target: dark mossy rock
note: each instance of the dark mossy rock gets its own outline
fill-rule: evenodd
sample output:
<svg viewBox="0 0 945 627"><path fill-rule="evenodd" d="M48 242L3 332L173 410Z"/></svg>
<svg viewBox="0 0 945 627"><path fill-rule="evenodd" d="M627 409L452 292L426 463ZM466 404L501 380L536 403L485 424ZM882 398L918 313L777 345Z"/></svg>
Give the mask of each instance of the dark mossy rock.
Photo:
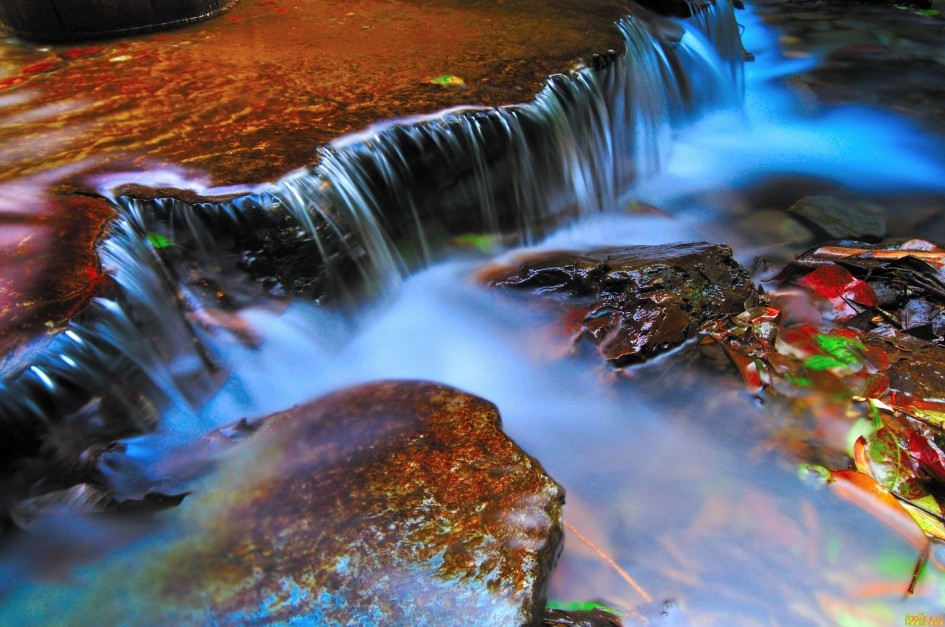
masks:
<svg viewBox="0 0 945 627"><path fill-rule="evenodd" d="M829 195L804 196L789 207L788 211L798 216L808 224L832 238L857 237L880 238L886 235L886 222L880 213L882 208L872 203L859 202Z"/></svg>
<svg viewBox="0 0 945 627"><path fill-rule="evenodd" d="M541 625L545 627L622 627L623 624L619 616L600 608L596 608L588 610L576 610L572 611L559 609L546 609Z"/></svg>
<svg viewBox="0 0 945 627"><path fill-rule="evenodd" d="M649 358L678 345L690 338L705 321L731 313L737 313L761 301L747 271L734 260L731 249L724 245L699 242L648 246L634 246L595 249L587 252L561 251L543 252L521 256L510 265L491 267L483 273L483 281L497 287L527 290L537 295L551 296L569 305L586 308L580 332L593 341L602 357L618 366Z"/></svg>
<svg viewBox="0 0 945 627"><path fill-rule="evenodd" d="M563 490L526 454L502 432L496 407L484 400L438 384L419 382L378 382L346 390L266 418L205 494L186 500L197 520L196 532L172 547L150 568L148 585L173 622L212 618L220 623L301 621L313 624L466 625L519 625L540 623L546 583L561 547Z"/></svg>

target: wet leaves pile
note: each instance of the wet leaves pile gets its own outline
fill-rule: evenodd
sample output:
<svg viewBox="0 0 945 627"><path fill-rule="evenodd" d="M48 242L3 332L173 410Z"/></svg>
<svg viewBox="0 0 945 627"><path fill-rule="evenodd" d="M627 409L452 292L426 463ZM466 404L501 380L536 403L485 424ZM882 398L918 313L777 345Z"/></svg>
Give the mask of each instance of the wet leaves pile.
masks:
<svg viewBox="0 0 945 627"><path fill-rule="evenodd" d="M872 244L850 241L829 243L803 253L766 281L771 303L705 326L705 343L718 343L737 367L751 393L759 397L779 417L777 440L811 471L823 477L842 494L890 523L914 541L916 525L931 542L945 542L945 350L945 249L933 243L916 239L894 243Z"/></svg>

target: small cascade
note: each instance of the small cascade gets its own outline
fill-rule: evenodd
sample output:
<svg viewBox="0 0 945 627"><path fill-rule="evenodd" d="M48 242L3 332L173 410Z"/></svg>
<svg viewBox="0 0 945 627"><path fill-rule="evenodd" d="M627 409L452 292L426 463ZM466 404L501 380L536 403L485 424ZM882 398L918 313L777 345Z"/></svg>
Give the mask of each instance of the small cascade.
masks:
<svg viewBox="0 0 945 627"><path fill-rule="evenodd" d="M35 439L75 420L127 425L131 431L149 429L160 414L166 422L169 409L188 415L211 395L223 373L206 328L218 327L251 344L226 324L227 317L248 305L289 298L350 307L395 290L406 273L434 262L466 236L486 246L532 243L557 226L587 215L621 210L623 194L660 170L671 147L673 131L711 110L739 106L742 52L730 0L720 0L695 10L690 19L627 16L616 24L626 39L625 55L608 51L587 68L551 77L532 103L497 108L465 107L422 117L384 122L319 149L317 164L244 195L222 199L114 196L120 214L100 246L101 260L116 284L113 296L100 298L41 350L28 366L7 374L0 383L0 419L8 424L43 425L23 431ZM99 405L115 406L124 419L102 418ZM5 447L31 450L11 441Z"/></svg>
<svg viewBox="0 0 945 627"><path fill-rule="evenodd" d="M735 5L730 1L705 4L687 0L690 4L692 15L690 24L693 29L699 31L703 36L703 44L714 48L723 65L718 68L728 72L731 83L737 90L725 97L736 97L739 103L744 99L744 62L747 56L741 34L742 29L735 16Z"/></svg>
<svg viewBox="0 0 945 627"><path fill-rule="evenodd" d="M575 250L705 239L728 243L739 255L799 250L773 198L834 184L849 192L937 192L934 204L917 195L900 214L908 229L941 228L942 144L894 116L858 107L807 109L781 82L768 86L777 45L744 40L760 61L746 65L731 1L690 0L691 16L672 19L641 14L618 21L626 53L601 52L586 68L551 77L530 103L498 108L464 107L422 117L384 122L320 148L316 164L256 188L191 188L168 170L140 175L137 188L100 184L117 211L97 247L108 285L65 329L22 351L0 373L0 454L5 456L0 513L24 530L5 530L1 623L71 622L258 622L320 592L309 584L312 567L346 572L362 565L353 546L352 558L303 560L299 577L250 541L267 531L245 514L259 504L262 517L286 523L314 548L324 536L324 520L302 514L283 496L326 486L306 473L301 484L282 481L299 448L231 447L254 432L256 419L366 381L433 380L489 400L502 413L501 429L568 491L566 543L546 597L565 605L593 599L627 615L669 624L780 622L805 625L814 617L915 615L941 599L943 577L925 568L913 595L903 595L922 549L872 520L829 485L814 489L770 443L782 414L743 391L735 372L701 351L673 353L636 369L608 374L574 337L566 310L498 293L479 282L486 267L519 256L515 246ZM356 439L342 420L307 450L332 456ZM657 601L647 604L610 566L625 567ZM371 570L374 580L403 592L401 572ZM444 532L436 507L406 512ZM883 581L883 589L865 601L861 592L864 576ZM611 566L587 556L590 541L608 553ZM421 563L420 578L436 577L436 558ZM749 38L762 25L746 10ZM631 198L661 211L631 211ZM204 568L210 555L221 557L219 570ZM114 516L82 513L128 507Z"/></svg>
<svg viewBox="0 0 945 627"><path fill-rule="evenodd" d="M671 147L673 131L709 111L740 105L742 49L729 0L695 8L693 19L679 20L652 16L623 18L617 25L626 40L626 54L600 56L591 67L551 78L532 103L495 109L463 107L430 116L384 122L319 149L317 165L294 173L253 193L227 202L188 203L169 199L145 200L124 196L117 199L124 209L146 221L172 225L174 241L206 242L206 228L241 249L239 267L250 272L269 294L357 304L364 293L375 294L394 289L405 272L430 264L460 236L474 235L486 241L514 244L533 242L555 226L585 215L619 210L622 196L636 183L659 172ZM310 251L287 267L274 262L289 235L286 229L298 231L293 237ZM271 231L274 225L285 225L279 238L258 237L259 231Z"/></svg>
<svg viewBox="0 0 945 627"><path fill-rule="evenodd" d="M222 379L223 372L208 354L194 325L187 320L179 291L155 255L152 245L127 219L114 220L98 251L103 268L115 282L109 294L94 299L67 327L30 355L29 363L10 364L0 383L0 420L6 436L0 442L0 452L7 461L41 446L55 463L66 463L83 454L85 447L149 430L173 413L191 416Z"/></svg>

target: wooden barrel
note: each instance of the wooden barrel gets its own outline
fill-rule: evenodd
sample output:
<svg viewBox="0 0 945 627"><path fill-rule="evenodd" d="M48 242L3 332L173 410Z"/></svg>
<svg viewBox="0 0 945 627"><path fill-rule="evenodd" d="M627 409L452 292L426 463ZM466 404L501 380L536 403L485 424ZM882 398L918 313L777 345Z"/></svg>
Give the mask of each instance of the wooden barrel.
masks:
<svg viewBox="0 0 945 627"><path fill-rule="evenodd" d="M0 23L18 36L27 39L39 41L59 41L120 36L169 28L210 18L231 8L238 0L0 0Z"/></svg>

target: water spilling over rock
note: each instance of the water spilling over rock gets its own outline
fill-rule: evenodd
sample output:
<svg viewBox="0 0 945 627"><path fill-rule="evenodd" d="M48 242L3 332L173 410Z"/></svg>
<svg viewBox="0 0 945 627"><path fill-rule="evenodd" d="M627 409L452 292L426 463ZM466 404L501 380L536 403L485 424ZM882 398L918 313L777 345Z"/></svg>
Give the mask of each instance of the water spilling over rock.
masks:
<svg viewBox="0 0 945 627"><path fill-rule="evenodd" d="M271 298L302 298L349 306L393 292L406 273L442 257L458 237L472 235L503 243L532 242L551 228L581 216L615 210L630 185L659 171L671 132L710 109L739 106L741 52L737 30L719 25L734 20L730 3L720 2L701 9L699 20L680 21L654 16L625 17L616 24L625 41L625 54L608 56L608 63L552 77L531 104L491 108L464 107L429 116L385 122L321 148L317 164L247 194L222 200L178 193L113 193L119 216L104 231L100 251L106 274L114 280L114 293L98 299L22 367L4 374L0 416L24 433L9 450L31 456L57 426L106 420L96 408L112 386L135 388L151 415L170 412L188 416L212 393L228 366L212 350L219 336L252 343L233 314L245 305ZM133 431L150 422L128 408L122 425Z"/></svg>
<svg viewBox="0 0 945 627"><path fill-rule="evenodd" d="M703 183L699 170L653 182L664 194L652 198L639 187L632 194L669 212L654 233L625 208L622 185L638 183L663 164L670 134L685 157L736 188L754 176L770 176L770 154L804 172L874 181L873 171L840 163L864 144L904 169L942 181L935 167L914 168L916 151L904 162L875 139L901 132L881 124L860 143L848 143L869 121L836 135L830 119L790 120L791 134L743 133L757 117L735 109L723 130L711 119L710 146L680 127L702 112L701 97L717 106L729 97L714 86L738 84L740 69L738 38L734 20L701 27L635 15L645 37L626 42L628 54L648 69L634 90L603 89L629 68L617 43L602 45L586 68L553 80L538 101L523 107L451 110L441 116L398 120L326 147L315 165L273 184L224 199L162 189L112 192L119 215L103 239L103 267L119 280L46 344L50 349L8 378L12 407L37 425L34 442L54 444L74 426L108 439L123 431L94 432L102 424L132 418L134 430L158 428L157 433L124 441L101 458L152 467L168 460L167 448L237 415L254 416L358 381L405 376L446 381L501 404L510 432L546 462L572 495L569 517L621 567L641 574L654 595L680 597L700 616L730 624L845 619L849 603L860 617L863 602L846 573L865 564L867 573L902 550L861 522L842 524L834 509L772 472L767 458L740 463L744 451L717 437L720 422L726 433L765 423L761 408L740 406L741 385L720 394L699 377L676 378L677 355L605 380L579 360L544 360L529 336L535 305L496 307L497 293L467 283L473 261L456 258L409 278L393 298L358 315L358 334L332 336L351 320L327 306L395 291L403 274L436 260L458 240L491 252L508 242L533 242L550 228L579 217L573 228L555 229L556 246L579 250L602 245L729 238L690 230L689 218L726 220L759 208L728 187L718 196L722 211L700 213L700 200L685 193ZM307 601L302 587L252 571L261 589L228 585L252 564L283 556L239 549L238 512L259 511L239 480L271 459L252 446L233 482L198 486L225 492L217 502L197 490L178 508L147 517L157 528L134 538L152 549L123 552L133 519L57 511L71 502L109 511L126 504L150 505L133 472L113 467L106 483L125 489L121 497L88 482L19 501L18 522L29 531L10 535L0 564L3 623L112 612L107 623L170 622L177 616L207 622L204 599L239 613L233 622ZM120 84L94 77L101 89L175 113L184 101L190 114L172 125L211 137L212 150L134 108L110 107L64 155L112 153L118 136L135 150L135 168L155 156L230 172L286 172L279 154L307 155L314 136L300 132L306 125L361 120L347 104L280 89L288 72L321 87L310 67L272 63L264 81L217 71L204 97L223 83L239 83L241 99L214 99L208 116L194 87L208 76L182 72L149 100L135 97L168 75L167 67L207 42L199 38L159 57L160 73L137 52L74 51L82 69L122 68ZM607 583L599 555L573 559L554 595L557 601L600 599L613 608L632 609L640 600ZM60 50L49 63L21 64L22 74L0 79L0 87L56 84L73 89L66 77L82 74ZM407 94L483 94L486 90L462 71L425 82ZM377 104L391 92L360 74L367 48L349 46L363 54L337 63ZM446 4L508 7L511 3L445 1L395 4L401 25L417 6L434 14ZM202 539L210 546L237 546L226 563L191 558L188 549ZM191 571L202 572L205 597L169 594ZM457 33L496 32L500 24L457 24L431 18ZM284 115L275 134L246 102ZM44 131L78 121L48 111L38 116ZM799 130L817 138L816 145L782 153ZM599 242L567 240L593 224L606 230ZM18 175L48 157L39 150L12 170ZM909 309L909 323L936 328L925 312ZM898 592L875 603L883 613L899 607ZM288 8L286 0L245 1L244 6ZM544 78L530 51L516 61ZM228 39L219 57L235 56L242 39ZM84 144L117 117L126 123ZM229 602L248 589L249 610ZM906 609L926 610L932 590ZM181 572L164 565L170 545ZM217 379L231 367L234 372L215 396ZM706 9L706 16L731 11L722 3ZM439 64L461 43L430 57ZM300 38L288 30L276 50ZM608 459L605 474L587 459ZM130 131L154 125L146 140ZM677 401L668 405L655 398L668 391ZM643 380L667 375L655 390ZM660 110L659 116L619 114ZM341 127L318 129L333 138ZM631 118L633 131L617 128Z"/></svg>
<svg viewBox="0 0 945 627"><path fill-rule="evenodd" d="M531 104L493 108L459 107L437 114L381 123L320 148L317 164L238 198L220 201L118 189L115 204L145 232L157 231L195 253L212 256L202 264L220 263L220 245L207 241L222 237L237 261L271 295L346 300L367 289L374 293L394 287L404 272L430 263L452 246L454 237L481 233L511 243L535 241L553 227L582 216L615 210L631 185L660 171L672 131L712 110L740 106L742 50L734 22L731 4L720 2L701 10L699 20L680 22L658 17L625 17L617 22L627 51L605 64L551 77Z"/></svg>

